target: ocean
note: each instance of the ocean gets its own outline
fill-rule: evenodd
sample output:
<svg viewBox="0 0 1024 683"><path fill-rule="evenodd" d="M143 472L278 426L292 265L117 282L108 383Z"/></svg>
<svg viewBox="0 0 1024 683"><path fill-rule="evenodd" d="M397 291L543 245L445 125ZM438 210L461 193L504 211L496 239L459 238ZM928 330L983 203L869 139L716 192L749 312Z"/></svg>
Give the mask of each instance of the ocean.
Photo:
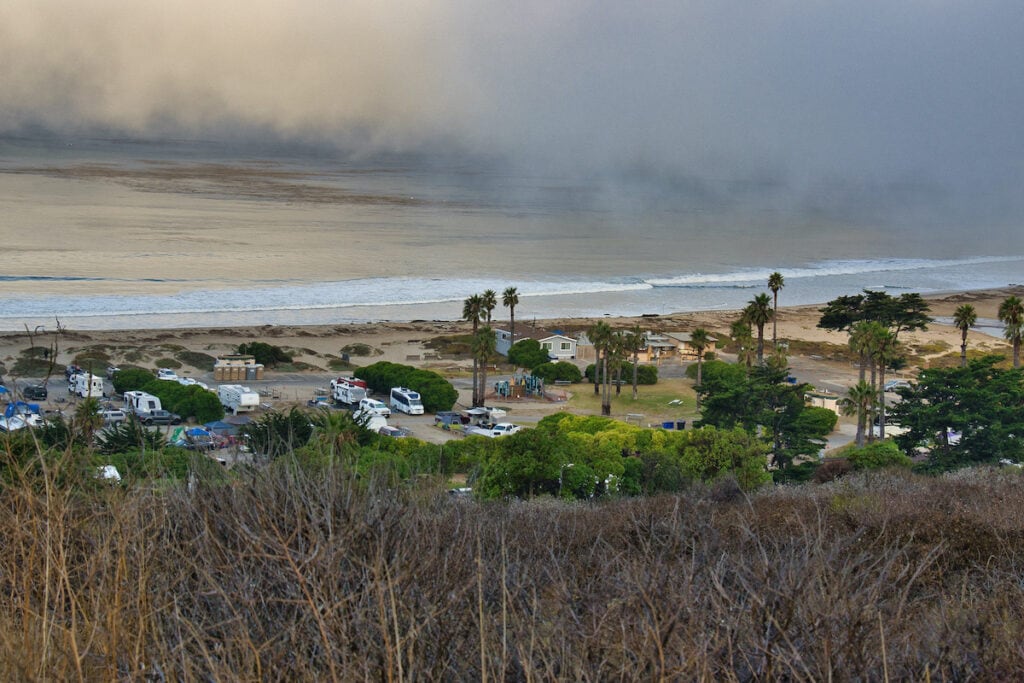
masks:
<svg viewBox="0 0 1024 683"><path fill-rule="evenodd" d="M998 287L1024 282L1024 229L921 211L882 211L862 197L857 205L822 194L795 195L753 183L652 177L643 173L575 177L540 168L513 167L494 159L407 153L355 155L307 146L243 145L207 141L0 137L0 227L4 255L0 269L0 331L61 324L70 329L172 328L459 319L464 298L488 289L518 288L517 318L622 316L741 307L766 288L768 274L778 270L786 278L779 305L814 304L867 288L920 293ZM500 301L495 318L508 316Z"/></svg>

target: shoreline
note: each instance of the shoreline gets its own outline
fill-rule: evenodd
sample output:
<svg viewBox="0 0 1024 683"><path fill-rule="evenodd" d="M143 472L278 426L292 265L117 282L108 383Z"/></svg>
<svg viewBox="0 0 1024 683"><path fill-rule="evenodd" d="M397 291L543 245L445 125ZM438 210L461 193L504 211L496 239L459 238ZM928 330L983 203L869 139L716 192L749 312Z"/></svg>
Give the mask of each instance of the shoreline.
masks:
<svg viewBox="0 0 1024 683"><path fill-rule="evenodd" d="M90 330L65 327L60 337L59 363L74 350L90 345L105 345L117 348L150 344L176 344L214 355L245 341L265 340L276 345L308 350L316 354L340 356L346 344L368 344L381 352L373 358L399 361L408 356L422 354L422 343L431 337L465 333L470 324L459 320L418 320L393 320L374 322L307 325L258 325ZM688 330L701 325L713 334L724 334L739 314L739 309L683 311L662 315L538 318L525 320L517 317L517 324L572 332L584 329L600 320L617 327L639 326L653 331ZM980 319L996 319L999 304L1008 295L1024 296L1024 286L1014 285L995 289L958 290L922 295L931 307L930 315L941 318L951 316L958 304L972 303ZM779 305L778 336L782 339L845 344L845 336L816 328L821 303L792 306ZM949 325L934 322L928 330L909 334L908 341L919 342L940 340L958 349L960 333ZM23 331L0 331L0 360L9 361L30 344L30 333ZM54 338L54 328L41 325L34 333L37 343ZM496 316L492 322L492 327L508 329L508 317ZM988 345L1007 345L1000 338L977 331L986 336ZM954 345L949 338L951 333L955 334ZM779 297L785 302L784 288Z"/></svg>

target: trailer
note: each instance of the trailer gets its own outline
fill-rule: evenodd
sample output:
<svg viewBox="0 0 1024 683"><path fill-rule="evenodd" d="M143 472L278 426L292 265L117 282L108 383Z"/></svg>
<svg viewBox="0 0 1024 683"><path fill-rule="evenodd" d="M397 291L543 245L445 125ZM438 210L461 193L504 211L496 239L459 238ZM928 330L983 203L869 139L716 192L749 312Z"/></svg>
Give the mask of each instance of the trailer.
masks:
<svg viewBox="0 0 1024 683"><path fill-rule="evenodd" d="M351 378L340 377L330 382L332 399L337 403L352 406L358 405L360 401L366 398L366 391L365 382Z"/></svg>
<svg viewBox="0 0 1024 683"><path fill-rule="evenodd" d="M217 391L218 397L223 407L236 415L240 412L247 412L255 410L260 404L260 396L258 392L253 391L248 387L240 385L219 385Z"/></svg>
<svg viewBox="0 0 1024 683"><path fill-rule="evenodd" d="M105 395L103 378L89 373L79 373L71 376L69 380L69 393L85 398L94 397L101 397Z"/></svg>
<svg viewBox="0 0 1024 683"><path fill-rule="evenodd" d="M144 415L157 410L162 410L162 405L160 399L155 396L142 391L133 390L124 392L123 397L123 408L125 412L137 416Z"/></svg>

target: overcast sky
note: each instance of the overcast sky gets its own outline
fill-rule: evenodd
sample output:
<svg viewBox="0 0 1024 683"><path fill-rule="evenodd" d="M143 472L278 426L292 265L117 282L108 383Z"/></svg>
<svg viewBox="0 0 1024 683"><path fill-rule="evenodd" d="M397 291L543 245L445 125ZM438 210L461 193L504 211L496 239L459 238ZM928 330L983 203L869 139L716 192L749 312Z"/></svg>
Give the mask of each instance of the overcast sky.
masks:
<svg viewBox="0 0 1024 683"><path fill-rule="evenodd" d="M0 6L0 131L15 132L31 125L70 133L102 128L143 135L209 135L246 129L346 147L429 150L454 147L571 170L616 169L670 176L716 178L771 184L856 187L866 193L955 194L1003 211L1019 206L1024 176L1024 5L1021 0L607 0L236 0L5 0Z"/></svg>

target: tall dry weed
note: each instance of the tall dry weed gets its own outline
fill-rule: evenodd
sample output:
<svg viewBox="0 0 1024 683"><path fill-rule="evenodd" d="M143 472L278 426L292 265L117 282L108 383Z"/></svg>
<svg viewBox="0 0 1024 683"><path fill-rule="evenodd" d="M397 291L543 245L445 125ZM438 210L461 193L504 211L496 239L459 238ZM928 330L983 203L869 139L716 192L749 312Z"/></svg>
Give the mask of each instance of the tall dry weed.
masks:
<svg viewBox="0 0 1024 683"><path fill-rule="evenodd" d="M740 498L702 489L679 495L571 505L550 499L502 504L452 500L436 489L393 488L353 479L341 468L309 470L285 463L230 483L203 481L162 490L67 484L57 462L14 479L0 491L0 676L9 680L565 680L841 680L955 679L1006 680L1022 678L1024 480L993 471L932 480L910 475L854 475L824 486L786 487Z"/></svg>

